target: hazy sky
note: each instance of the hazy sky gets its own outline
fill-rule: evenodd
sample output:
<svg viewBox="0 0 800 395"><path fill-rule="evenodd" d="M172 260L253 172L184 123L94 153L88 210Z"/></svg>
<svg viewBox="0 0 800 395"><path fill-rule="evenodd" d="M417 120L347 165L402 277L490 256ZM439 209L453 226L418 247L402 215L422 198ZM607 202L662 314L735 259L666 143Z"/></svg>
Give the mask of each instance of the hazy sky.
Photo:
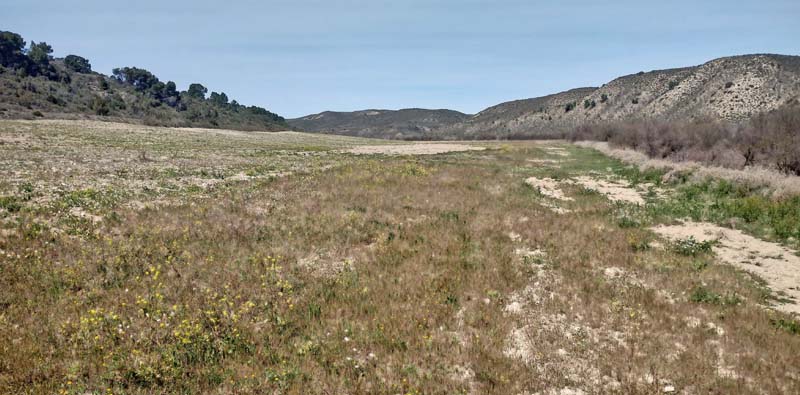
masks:
<svg viewBox="0 0 800 395"><path fill-rule="evenodd" d="M192 82L201 82L211 90L222 91L243 104L259 104L288 118L328 110L346 111L369 108L449 108L472 113L502 101L543 95L581 86L597 86L617 76L648 70L698 64L720 56L750 53L800 54L800 0L623 1L575 0L568 1L436 0L359 1L353 0L220 1L186 0L117 2L113 1L3 0L0 15L0 29L21 33L26 40L45 41L54 47L56 57L73 53L89 58L95 70L108 74L113 67L136 66L150 70L162 80L174 80L182 90Z"/></svg>

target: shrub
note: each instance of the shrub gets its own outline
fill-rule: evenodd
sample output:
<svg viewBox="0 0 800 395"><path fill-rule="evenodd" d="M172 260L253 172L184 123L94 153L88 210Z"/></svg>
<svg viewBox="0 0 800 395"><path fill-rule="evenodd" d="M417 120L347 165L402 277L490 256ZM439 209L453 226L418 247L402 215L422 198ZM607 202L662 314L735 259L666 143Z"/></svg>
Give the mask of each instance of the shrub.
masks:
<svg viewBox="0 0 800 395"><path fill-rule="evenodd" d="M783 330L787 332L795 335L800 334L800 323L797 321L789 319L785 319L781 318L782 319L771 319L770 323L777 329Z"/></svg>
<svg viewBox="0 0 800 395"><path fill-rule="evenodd" d="M689 301L696 303L702 303L729 306L735 306L742 303L742 300L736 293L721 295L711 290L704 286L696 286L690 294Z"/></svg>
<svg viewBox="0 0 800 395"><path fill-rule="evenodd" d="M149 90L155 86L160 82L156 76L146 70L133 67L125 67L121 68L112 69L113 77L119 81L131 85L140 91L145 91Z"/></svg>
<svg viewBox="0 0 800 395"><path fill-rule="evenodd" d="M191 83L187 91L187 96L197 99L204 100L205 96L208 91L208 89L201 84L197 83Z"/></svg>
<svg viewBox="0 0 800 395"><path fill-rule="evenodd" d="M105 91L110 89L110 86L108 82L105 77L101 76L98 76L98 85L100 89Z"/></svg>
<svg viewBox="0 0 800 395"><path fill-rule="evenodd" d="M30 48L28 52L28 56L34 63L39 64L45 64L49 63L50 55L53 51L51 46L44 42L37 43L31 42Z"/></svg>
<svg viewBox="0 0 800 395"><path fill-rule="evenodd" d="M748 164L759 163L765 163L770 164L782 171L793 174L800 175L800 141L797 137L797 132L800 128L800 105L794 102L777 110L754 117L747 126L740 131L736 140L739 149L745 157Z"/></svg>
<svg viewBox="0 0 800 395"><path fill-rule="evenodd" d="M791 102L777 110L755 116L747 123L743 125L728 124L718 120L706 118L682 121L639 120L578 125L568 136L571 140L587 140L606 141L613 145L635 149L651 157L679 161L693 161L731 168L741 168L757 165L776 169L789 174L800 175L800 138L797 138L797 130L800 130L800 102ZM638 99L633 99L633 103L638 103Z"/></svg>
<svg viewBox="0 0 800 395"><path fill-rule="evenodd" d="M0 196L0 208L4 209L7 211L12 213L20 211L22 207L22 205L16 197L12 196Z"/></svg>
<svg viewBox="0 0 800 395"><path fill-rule="evenodd" d="M710 253L714 244L717 242L713 240L699 241L692 236L687 237L689 238L675 240L671 244L671 249L677 253L688 256L697 256L697 255Z"/></svg>
<svg viewBox="0 0 800 395"><path fill-rule="evenodd" d="M565 105L565 112L569 112L573 110L576 106L576 103L574 102L570 102Z"/></svg>
<svg viewBox="0 0 800 395"><path fill-rule="evenodd" d="M64 63L67 68L75 72L80 73L91 73L91 65L87 59L76 55L69 55L64 58Z"/></svg>
<svg viewBox="0 0 800 395"><path fill-rule="evenodd" d="M212 103L218 106L224 106L228 104L228 97L223 91L222 93L212 92L210 95L208 100Z"/></svg>
<svg viewBox="0 0 800 395"><path fill-rule="evenodd" d="M94 110L96 115L105 116L110 115L110 110L108 100L99 96L94 96L91 101L89 107Z"/></svg>

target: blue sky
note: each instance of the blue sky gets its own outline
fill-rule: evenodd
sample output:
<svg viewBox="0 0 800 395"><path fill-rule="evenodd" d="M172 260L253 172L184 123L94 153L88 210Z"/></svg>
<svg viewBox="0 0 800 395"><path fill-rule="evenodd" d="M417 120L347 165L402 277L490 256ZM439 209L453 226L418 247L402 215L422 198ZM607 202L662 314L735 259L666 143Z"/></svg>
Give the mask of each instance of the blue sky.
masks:
<svg viewBox="0 0 800 395"><path fill-rule="evenodd" d="M776 53L800 55L800 0L724 1L605 1L401 0L395 1L373 0L210 1L190 0L118 2L109 1L3 0L0 29L21 33L26 40L45 41L54 47L56 57L72 53L89 58L95 70L105 73L118 66L136 66L148 69L164 80L174 80L182 90L192 82L201 82L211 90L223 91L243 104L258 104L289 118L327 110L346 111L369 108L447 108L472 113L499 102L548 94L582 86L598 86L618 76L648 70L699 64L716 57L749 53Z"/></svg>

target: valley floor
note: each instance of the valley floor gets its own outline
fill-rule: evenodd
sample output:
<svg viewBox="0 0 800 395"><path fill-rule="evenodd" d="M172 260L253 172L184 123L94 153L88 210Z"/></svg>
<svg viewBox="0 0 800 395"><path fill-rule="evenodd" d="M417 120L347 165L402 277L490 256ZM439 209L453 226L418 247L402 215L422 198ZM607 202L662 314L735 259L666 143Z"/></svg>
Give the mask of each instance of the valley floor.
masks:
<svg viewBox="0 0 800 395"><path fill-rule="evenodd" d="M639 169L590 149L562 142L422 143L409 147L381 141L323 135L162 128L84 121L0 121L0 393L87 394L215 393L364 394L800 393L800 323L794 320L798 258L795 216L780 214L787 200L773 201L727 181ZM755 201L772 215L748 216Z"/></svg>

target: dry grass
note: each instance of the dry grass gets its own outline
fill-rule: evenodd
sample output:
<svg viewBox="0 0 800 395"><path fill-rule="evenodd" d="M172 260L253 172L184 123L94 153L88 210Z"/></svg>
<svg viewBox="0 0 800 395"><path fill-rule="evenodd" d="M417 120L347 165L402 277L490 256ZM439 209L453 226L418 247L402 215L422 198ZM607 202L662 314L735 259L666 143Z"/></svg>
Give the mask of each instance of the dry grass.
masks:
<svg viewBox="0 0 800 395"><path fill-rule="evenodd" d="M233 182L203 193L179 188L171 205L137 209L116 201L95 208L102 221L83 221L71 235L42 225L53 212L27 200L17 212L3 214L8 235L0 237L0 393L134 394L165 393L412 394L433 393L514 394L567 392L649 394L673 387L682 393L798 393L800 337L771 325L771 319L787 318L759 307L765 292L749 278L729 266L696 264L713 261L711 256L686 256L673 251L647 247L654 235L642 227L618 227L614 207L603 196L574 187L566 189L574 213L551 213L542 196L524 182L527 178L575 176L606 167L590 150L562 146L573 164L559 168L537 166L529 161L560 158L532 142L507 145L481 152L463 152L414 158L355 156L335 153L340 143L333 141L313 170ZM224 151L231 157L252 147L223 135L197 134L206 148L197 152ZM52 137L62 152L71 152L99 137L76 130L62 138ZM235 165L219 164L227 174L263 165L266 158L241 155ZM22 161L9 170L25 182L38 183L39 168ZM104 174L88 161L72 170L90 183ZM692 297L699 291L736 296L737 303L712 303L716 299ZM115 158L114 136L102 136L109 149L99 160ZM34 124L42 133L51 135L63 125ZM302 158L277 162L290 169L310 160ZM292 147L264 148L271 158Z"/></svg>

